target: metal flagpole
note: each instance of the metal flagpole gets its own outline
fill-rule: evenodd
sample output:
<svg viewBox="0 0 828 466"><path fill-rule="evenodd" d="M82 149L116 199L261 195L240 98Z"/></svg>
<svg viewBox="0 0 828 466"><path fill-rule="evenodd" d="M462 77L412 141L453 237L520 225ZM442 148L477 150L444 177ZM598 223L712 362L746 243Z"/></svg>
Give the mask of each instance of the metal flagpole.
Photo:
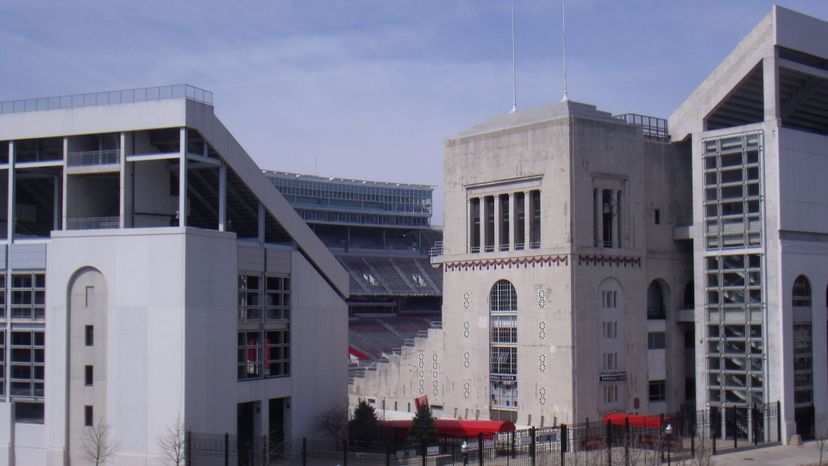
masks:
<svg viewBox="0 0 828 466"><path fill-rule="evenodd" d="M562 28L563 50L563 64L564 86L563 100L565 101L568 100L568 86L567 75L566 36L566 11L565 6L566 0L562 0Z"/></svg>
<svg viewBox="0 0 828 466"><path fill-rule="evenodd" d="M516 55L515 22L515 0L511 0L511 22L512 44L512 70L513 92L513 106L510 112L511 114L517 111L516 81Z"/></svg>

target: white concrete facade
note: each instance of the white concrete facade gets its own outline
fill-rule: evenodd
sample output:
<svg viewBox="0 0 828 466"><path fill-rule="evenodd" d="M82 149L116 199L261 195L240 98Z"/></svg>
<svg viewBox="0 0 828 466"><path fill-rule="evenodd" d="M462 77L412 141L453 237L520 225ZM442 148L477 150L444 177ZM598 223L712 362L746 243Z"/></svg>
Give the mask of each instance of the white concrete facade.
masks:
<svg viewBox="0 0 828 466"><path fill-rule="evenodd" d="M2 247L4 354L0 411L0 464L85 464L82 439L93 426L105 425L117 451L108 464L129 465L163 464L159 439L178 424L195 435L275 435L279 442L316 434L315 420L322 411L346 404L348 277L340 265L264 177L256 165L214 115L212 105L192 98L187 96L0 114L0 146L8 158L0 166L6 232ZM252 405L251 418L240 414Z"/></svg>

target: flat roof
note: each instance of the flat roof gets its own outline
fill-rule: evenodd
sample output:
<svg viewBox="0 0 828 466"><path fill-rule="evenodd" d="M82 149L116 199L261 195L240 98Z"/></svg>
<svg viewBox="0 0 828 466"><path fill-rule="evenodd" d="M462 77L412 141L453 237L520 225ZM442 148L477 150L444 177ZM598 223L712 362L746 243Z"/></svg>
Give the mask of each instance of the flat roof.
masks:
<svg viewBox="0 0 828 466"><path fill-rule="evenodd" d="M287 172L274 171L270 170L262 170L266 176L284 179L292 179L330 184L339 184L359 186L369 186L390 188L402 188L433 191L437 187L433 185L416 184L389 182L333 177L325 177Z"/></svg>

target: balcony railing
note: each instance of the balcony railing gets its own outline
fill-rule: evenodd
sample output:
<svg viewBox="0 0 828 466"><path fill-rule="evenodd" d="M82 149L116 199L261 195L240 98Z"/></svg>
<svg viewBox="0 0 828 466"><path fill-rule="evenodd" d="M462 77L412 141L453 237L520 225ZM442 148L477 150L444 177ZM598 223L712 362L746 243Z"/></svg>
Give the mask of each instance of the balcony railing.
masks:
<svg viewBox="0 0 828 466"><path fill-rule="evenodd" d="M73 152L69 153L67 162L69 167L86 166L112 165L120 163L120 151L118 148L113 150L86 151L80 152Z"/></svg>
<svg viewBox="0 0 828 466"><path fill-rule="evenodd" d="M186 84L171 85L123 90L106 91L93 93L35 98L0 102L0 114L29 112L95 106L184 98L212 106L213 97L211 92Z"/></svg>
<svg viewBox="0 0 828 466"><path fill-rule="evenodd" d="M666 308L662 306L647 306L647 316L648 320L661 320L666 319Z"/></svg>
<svg viewBox="0 0 828 466"><path fill-rule="evenodd" d="M436 257L444 255L443 254L443 241L435 241L429 252L429 256L432 258Z"/></svg>
<svg viewBox="0 0 828 466"><path fill-rule="evenodd" d="M117 217L97 217L75 218L67 218L67 229L72 230L97 229L104 229L119 228L120 224L120 218L116 216Z"/></svg>

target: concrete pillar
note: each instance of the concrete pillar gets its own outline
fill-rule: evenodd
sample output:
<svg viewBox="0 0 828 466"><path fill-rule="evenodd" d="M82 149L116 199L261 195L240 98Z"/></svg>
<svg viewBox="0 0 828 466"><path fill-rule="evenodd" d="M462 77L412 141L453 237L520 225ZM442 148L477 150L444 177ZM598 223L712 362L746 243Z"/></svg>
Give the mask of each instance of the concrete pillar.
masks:
<svg viewBox="0 0 828 466"><path fill-rule="evenodd" d="M119 161L120 169L120 189L119 212L120 216L119 221L119 228L124 228L131 227L132 196L132 191L131 187L132 181L129 171L129 166L126 161L126 156L127 134L123 132L120 135Z"/></svg>
<svg viewBox="0 0 828 466"><path fill-rule="evenodd" d="M485 196L480 196L479 209L480 220L479 225L479 233L480 247L479 252L484 252L486 243L485 238Z"/></svg>
<svg viewBox="0 0 828 466"><path fill-rule="evenodd" d="M772 47L770 55L763 57L762 67L763 75L764 111L764 121L773 121L780 118L778 95L779 84L777 61L778 52L776 47Z"/></svg>
<svg viewBox="0 0 828 466"><path fill-rule="evenodd" d="M508 226L509 232L509 250L514 252L516 243L515 236L515 219L516 215L515 204L515 193L510 193L508 202L509 214L509 222Z"/></svg>
<svg viewBox="0 0 828 466"><path fill-rule="evenodd" d="M597 188L593 190L594 198L594 226L595 230L594 235L594 243L596 247L603 247L603 243L602 202L602 190Z"/></svg>
<svg viewBox="0 0 828 466"><path fill-rule="evenodd" d="M265 244L265 230L266 218L265 209L262 203L260 201L258 204L258 240L260 244Z"/></svg>
<svg viewBox="0 0 828 466"><path fill-rule="evenodd" d="M620 228L619 221L619 191L613 189L611 196L611 204L613 208L612 223L612 240L613 247L617 248L621 248Z"/></svg>
<svg viewBox="0 0 828 466"><path fill-rule="evenodd" d="M187 140L187 128L180 128L180 142L179 165L179 206L178 210L179 218L179 227L185 227L187 220L187 188L188 181Z"/></svg>
<svg viewBox="0 0 828 466"><path fill-rule="evenodd" d="M9 162L8 175L8 182L7 187L8 191L7 206L7 239L8 243L14 243L14 228L16 212L15 211L15 142L10 140L8 147L9 152L8 157ZM9 312L9 308L7 308L7 313Z"/></svg>
<svg viewBox="0 0 828 466"><path fill-rule="evenodd" d="M524 194L524 249L530 249L530 240L531 218L532 206L531 195L531 191L525 191Z"/></svg>
<svg viewBox="0 0 828 466"><path fill-rule="evenodd" d="M67 172L68 166L69 141L68 137L63 137L63 161L64 161L62 173L62 223L61 221L62 230L67 230L68 195L68 176Z"/></svg>
<svg viewBox="0 0 828 466"><path fill-rule="evenodd" d="M226 166L223 161L222 161L219 167L219 202L218 225L218 231L226 231L226 200L227 196L226 191L226 185L227 171Z"/></svg>
<svg viewBox="0 0 828 466"><path fill-rule="evenodd" d="M828 393L828 369L825 365L818 362L828 360L828 330L825 324L827 317L825 307L818 304L820 295L819 290L814 293L815 300L812 313L812 362L815 424L815 433L824 435L828 434L828 400L824 397L816 394ZM821 287L815 287L817 291Z"/></svg>
<svg viewBox="0 0 828 466"><path fill-rule="evenodd" d="M494 251L500 251L500 225L502 213L501 211L500 204L499 196L495 195L493 198L494 220L493 224L494 246Z"/></svg>

